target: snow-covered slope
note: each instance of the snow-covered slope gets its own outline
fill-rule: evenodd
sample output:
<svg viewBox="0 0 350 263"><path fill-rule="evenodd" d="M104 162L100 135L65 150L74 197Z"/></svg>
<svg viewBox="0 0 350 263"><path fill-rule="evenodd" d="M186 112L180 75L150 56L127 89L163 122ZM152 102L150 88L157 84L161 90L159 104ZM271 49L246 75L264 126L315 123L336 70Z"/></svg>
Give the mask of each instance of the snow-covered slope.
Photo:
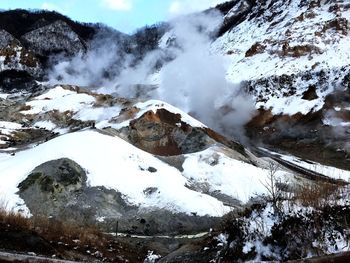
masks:
<svg viewBox="0 0 350 263"><path fill-rule="evenodd" d="M74 89L74 87L69 86L67 87L57 86L43 94L34 98L30 101L26 103L26 110L20 112L25 115L37 115L55 111L62 113L70 112L70 113L74 119L84 121L94 121L96 127L101 129L106 127L121 128L129 125L130 121L138 118L148 111L156 112L157 109L166 109L175 114L179 114L182 116L181 120L194 127L205 127L204 125L187 114L171 105L161 101L155 100L151 100L144 102L136 102L133 106L137 111L135 115L128 119L120 123L116 123L116 121L112 121L112 119L118 116L125 105L123 105L126 101L115 102L113 106L97 105L98 103L99 95L85 91L82 92Z"/></svg>
<svg viewBox="0 0 350 263"><path fill-rule="evenodd" d="M235 200L236 204L248 202L251 198L268 192L264 184L268 179L269 171L265 160L260 160L249 153L246 157L222 144L218 141L214 144L207 144L207 149L183 155L182 169L177 169L156 156L137 148L126 141L118 137L118 129L129 127L134 120L142 119L149 112L153 112L156 119L158 110L165 110L180 120L175 126L189 125L186 129L207 129L204 125L175 107L161 101L129 102L122 100L104 105L101 101L101 94L90 93L76 87L66 86L57 86L28 101L21 107L20 120L26 123L25 127L15 122L0 122L1 133L7 137L14 131L38 127L58 133L54 139L47 138L35 145L31 144L25 147L18 147L15 153L13 148L0 152L1 187L0 192L8 200L11 207L17 207L24 202L17 195L19 185L38 166L49 161L62 158L71 159L81 166L87 173L89 188L102 186L120 193L128 204L151 211L161 209L177 213L195 214L199 216L221 216L233 209L219 195L224 195L231 200ZM282 170L277 173L282 178L291 177L290 173ZM79 122L81 131L75 132L71 125L75 122ZM72 120L62 121L68 114ZM93 121L94 125L84 125ZM128 110L134 114L128 115Z"/></svg>
<svg viewBox="0 0 350 263"><path fill-rule="evenodd" d="M315 67L328 68L347 66L350 59L348 48L350 41L348 37L348 21L350 17L349 6L343 1L318 1L318 5L315 1L305 1L293 0L291 1L258 1L251 14L242 22L216 41L213 45L213 49L229 56L231 61L231 66L228 72L229 79L236 82L270 76L288 74L296 74Z"/></svg>
<svg viewBox="0 0 350 263"><path fill-rule="evenodd" d="M209 196L189 190L185 186L186 181L180 172L147 153L141 151L119 138L100 134L96 131L84 131L65 135L32 149L18 153L14 156L2 153L1 158L1 193L7 193L7 197L14 198L17 191L17 185L37 166L47 161L65 157L75 161L87 170L89 186L103 186L114 189L124 194L129 203L143 207L165 208L177 212L197 213L203 215L219 216L229 211L222 203ZM156 187L159 191L150 195L145 195L145 190L150 187ZM156 172L148 172L149 167L155 168Z"/></svg>
<svg viewBox="0 0 350 263"><path fill-rule="evenodd" d="M243 202L244 203L248 202L250 198L254 197L256 195L267 194L269 190L265 187L270 172L267 168L265 169L240 161L233 159L218 147L212 147L204 151L186 155L183 167L184 171L183 174L187 179L189 184L209 193L214 192L221 193ZM280 178L281 181L291 180L292 173L281 170L276 173L276 178Z"/></svg>
<svg viewBox="0 0 350 263"><path fill-rule="evenodd" d="M324 104L325 97L336 89L344 76L349 73L350 56L348 51L350 46L349 29L350 9L346 1L306 1L293 0L289 1L257 1L250 14L240 23L214 42L211 50L225 55L230 65L227 72L227 78L234 83L239 83L243 81L252 81L251 91L256 97L258 109L261 105L267 109L272 108L275 115L280 113L292 115L298 112L305 114L311 111L320 110ZM322 84L317 76L312 73L319 73L328 76L327 85L317 89L318 98L313 100L302 100L302 95L312 85ZM283 81L283 76L290 76L290 81ZM234 7L230 14L237 11ZM259 83L259 79L266 80Z"/></svg>

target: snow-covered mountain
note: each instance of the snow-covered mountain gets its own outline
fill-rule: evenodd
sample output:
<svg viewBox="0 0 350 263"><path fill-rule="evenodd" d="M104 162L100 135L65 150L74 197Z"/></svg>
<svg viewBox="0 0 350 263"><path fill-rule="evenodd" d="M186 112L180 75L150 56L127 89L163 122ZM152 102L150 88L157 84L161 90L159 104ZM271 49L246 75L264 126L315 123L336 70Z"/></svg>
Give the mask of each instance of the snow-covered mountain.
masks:
<svg viewBox="0 0 350 263"><path fill-rule="evenodd" d="M349 31L350 5L347 1L307 0L270 1L232 0L202 13L188 15L163 24L143 28L130 36L101 25L80 24L56 13L18 10L0 13L0 95L0 192L10 207L33 216L40 216L98 226L105 231L114 232L116 225L120 232L147 235L170 235L200 233L219 225L223 217L229 222L221 234L200 252L209 251L211 259L236 257L242 260L285 260L299 258L293 255L296 246L282 249L282 244L274 244L290 218L310 227L312 233L332 235L334 242L322 243L313 236L301 257L348 250L347 244L338 250L337 245L346 243L348 230L338 232L327 226L340 218L328 218L321 227L309 218L330 213L309 200L314 199L324 204L331 200L331 209L347 218L346 186L350 177L350 78ZM12 25L19 21L24 25L19 28Z"/></svg>
<svg viewBox="0 0 350 263"><path fill-rule="evenodd" d="M349 5L344 1L263 1L256 4L244 21L216 40L213 44L213 49L229 57L230 64L227 75L230 80L234 82L246 81L248 90L253 93L257 102L256 108L263 107L271 110L274 115L282 114L293 115L300 113L304 115L321 110L325 103L326 96L338 90L342 91L348 88L347 82L349 59L348 46L349 48L348 26L350 15ZM315 98L304 96L307 91L311 92L315 93ZM238 7L234 7L226 16L231 16ZM346 110L345 104L341 109Z"/></svg>

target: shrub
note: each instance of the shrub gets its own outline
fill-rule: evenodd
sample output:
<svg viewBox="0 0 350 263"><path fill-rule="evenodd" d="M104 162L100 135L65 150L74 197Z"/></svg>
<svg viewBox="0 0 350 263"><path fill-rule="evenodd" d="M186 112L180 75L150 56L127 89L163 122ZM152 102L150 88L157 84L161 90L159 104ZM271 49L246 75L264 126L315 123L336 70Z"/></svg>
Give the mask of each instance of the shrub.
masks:
<svg viewBox="0 0 350 263"><path fill-rule="evenodd" d="M297 190L295 194L295 200L300 202L302 205L315 208L320 208L326 205L329 205L332 201L336 199L337 191L341 188L337 184L333 184L325 182L318 182L311 184L304 184L300 186Z"/></svg>

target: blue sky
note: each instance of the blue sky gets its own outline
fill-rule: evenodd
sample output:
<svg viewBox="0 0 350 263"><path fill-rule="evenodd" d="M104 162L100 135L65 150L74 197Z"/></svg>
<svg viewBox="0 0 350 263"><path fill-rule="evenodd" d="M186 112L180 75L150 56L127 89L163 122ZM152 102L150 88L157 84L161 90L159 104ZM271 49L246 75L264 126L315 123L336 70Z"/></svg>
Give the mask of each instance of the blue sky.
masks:
<svg viewBox="0 0 350 263"><path fill-rule="evenodd" d="M145 25L150 25L161 21L165 21L179 15L205 9L225 1L223 0L0 0L0 9L13 9L17 8L32 9L42 9L55 10L66 15L75 20L83 22L102 22L119 30L126 33L131 33L136 29Z"/></svg>

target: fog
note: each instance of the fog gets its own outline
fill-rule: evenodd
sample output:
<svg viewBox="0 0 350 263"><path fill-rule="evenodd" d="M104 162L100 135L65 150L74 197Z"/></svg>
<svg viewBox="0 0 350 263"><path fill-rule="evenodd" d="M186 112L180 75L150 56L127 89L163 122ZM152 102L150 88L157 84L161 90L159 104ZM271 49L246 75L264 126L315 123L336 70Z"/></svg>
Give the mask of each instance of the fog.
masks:
<svg viewBox="0 0 350 263"><path fill-rule="evenodd" d="M99 37L94 41L86 54L79 54L74 58L55 64L50 72L49 77L51 83L65 83L93 87L102 87L103 91L123 97L130 98L146 99L151 98L165 101L191 114L211 128L240 140L244 141L243 125L250 120L255 111L254 100L242 91L239 83L235 84L231 83L226 80L227 65L223 56L210 51L214 35L222 22L222 15L216 12L208 12L179 17L169 22L171 29L160 40L159 48L149 52L135 66L135 59L132 54L126 54L122 52L123 48L115 42L109 40L107 36Z"/></svg>
<svg viewBox="0 0 350 263"><path fill-rule="evenodd" d="M48 75L49 82L51 85L65 83L63 84L77 85L87 87L96 87L109 85L113 82L116 75L118 75L120 66L121 60L125 59L118 42L119 38L113 36L109 36L108 33L102 30L90 43L86 53L82 52L71 58L67 58L63 56L55 57L51 63L53 64L52 68L49 70Z"/></svg>

